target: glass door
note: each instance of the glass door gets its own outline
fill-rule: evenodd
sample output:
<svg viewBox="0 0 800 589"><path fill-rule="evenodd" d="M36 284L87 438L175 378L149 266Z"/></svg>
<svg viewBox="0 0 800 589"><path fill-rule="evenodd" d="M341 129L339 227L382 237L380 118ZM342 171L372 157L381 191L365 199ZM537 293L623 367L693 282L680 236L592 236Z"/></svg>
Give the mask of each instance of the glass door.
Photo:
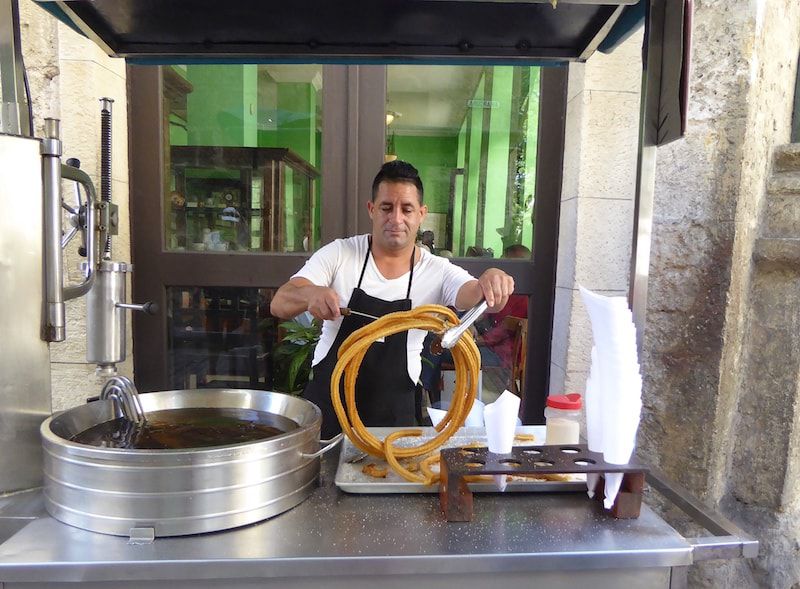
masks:
<svg viewBox="0 0 800 589"><path fill-rule="evenodd" d="M488 266L499 266L515 278L516 293L502 312L485 316L475 325L482 364L480 391L484 402L493 402L506 388L520 395L532 417L541 412L548 379L555 263L554 256L557 228L558 194L551 183L537 191L537 171L543 166L560 168L560 162L540 161L538 146L542 138L558 137L558 129L550 126L540 129L543 108L553 108L543 102L543 68L532 66L464 66L390 65L387 69L385 160L404 159L419 169L424 185L428 214L420 229L419 241L436 255L447 256L477 275ZM423 383L433 401L446 404L449 374L446 358L430 356L424 364ZM544 88L557 88L550 71Z"/></svg>

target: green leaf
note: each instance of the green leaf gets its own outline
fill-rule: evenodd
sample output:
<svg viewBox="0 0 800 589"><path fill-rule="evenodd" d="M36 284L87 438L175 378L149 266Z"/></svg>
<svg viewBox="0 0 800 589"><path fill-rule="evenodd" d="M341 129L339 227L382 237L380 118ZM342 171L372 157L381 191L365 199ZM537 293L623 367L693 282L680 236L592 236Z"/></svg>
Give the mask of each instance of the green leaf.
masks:
<svg viewBox="0 0 800 589"><path fill-rule="evenodd" d="M289 391L293 391L295 387L295 382L299 372L308 357L310 349L304 348L299 351L292 359L288 370L287 383Z"/></svg>

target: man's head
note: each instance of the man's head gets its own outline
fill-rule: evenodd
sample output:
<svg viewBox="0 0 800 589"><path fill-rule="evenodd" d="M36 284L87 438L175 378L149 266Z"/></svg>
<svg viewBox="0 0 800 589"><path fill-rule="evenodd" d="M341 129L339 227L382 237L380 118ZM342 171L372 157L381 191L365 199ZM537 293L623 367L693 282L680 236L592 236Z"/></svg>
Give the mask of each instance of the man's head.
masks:
<svg viewBox="0 0 800 589"><path fill-rule="evenodd" d="M433 231L427 230L422 232L421 239L420 238L421 243L429 247L434 245L435 236Z"/></svg>
<svg viewBox="0 0 800 589"><path fill-rule="evenodd" d="M414 245L419 227L427 212L427 208L422 204L423 196L423 188L417 170L406 162L397 160L384 164L373 182L372 199L367 204L372 224L373 245L379 250L394 251L406 249Z"/></svg>
<svg viewBox="0 0 800 589"><path fill-rule="evenodd" d="M385 182L392 183L411 183L418 191L419 204L423 205L423 184L419 176L418 170L410 164L401 160L395 160L384 164L374 178L372 186L372 202L375 202L380 184Z"/></svg>
<svg viewBox="0 0 800 589"><path fill-rule="evenodd" d="M531 258L531 252L529 248L521 244L513 244L507 247L506 247L503 254L505 258Z"/></svg>

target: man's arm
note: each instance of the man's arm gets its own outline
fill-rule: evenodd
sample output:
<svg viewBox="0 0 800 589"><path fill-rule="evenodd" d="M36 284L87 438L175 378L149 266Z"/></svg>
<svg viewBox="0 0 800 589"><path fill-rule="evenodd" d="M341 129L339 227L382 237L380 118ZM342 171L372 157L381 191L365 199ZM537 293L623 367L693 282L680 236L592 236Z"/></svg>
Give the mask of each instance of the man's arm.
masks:
<svg viewBox="0 0 800 589"><path fill-rule="evenodd" d="M337 319L340 315L340 308L339 297L335 290L329 287L317 286L305 278L295 277L280 287L272 300L270 307L271 314L283 319L290 319L308 310L316 319L328 320Z"/></svg>
<svg viewBox="0 0 800 589"><path fill-rule="evenodd" d="M456 308L461 309L469 309L484 299L488 302L489 312L498 312L505 306L510 295L513 294L514 284L513 278L498 268L490 268L484 272L478 280L472 280L466 283L459 289L456 299Z"/></svg>

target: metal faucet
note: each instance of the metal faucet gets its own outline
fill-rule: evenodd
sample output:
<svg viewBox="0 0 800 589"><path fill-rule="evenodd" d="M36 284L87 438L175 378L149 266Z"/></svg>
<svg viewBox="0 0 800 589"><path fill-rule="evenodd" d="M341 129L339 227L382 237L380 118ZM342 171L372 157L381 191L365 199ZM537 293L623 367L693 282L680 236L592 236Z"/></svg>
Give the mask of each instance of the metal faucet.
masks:
<svg viewBox="0 0 800 589"><path fill-rule="evenodd" d="M146 420L137 389L131 380L123 376L115 376L108 380L101 391L100 400L104 400L111 399L117 409L125 419L139 425L144 424Z"/></svg>

